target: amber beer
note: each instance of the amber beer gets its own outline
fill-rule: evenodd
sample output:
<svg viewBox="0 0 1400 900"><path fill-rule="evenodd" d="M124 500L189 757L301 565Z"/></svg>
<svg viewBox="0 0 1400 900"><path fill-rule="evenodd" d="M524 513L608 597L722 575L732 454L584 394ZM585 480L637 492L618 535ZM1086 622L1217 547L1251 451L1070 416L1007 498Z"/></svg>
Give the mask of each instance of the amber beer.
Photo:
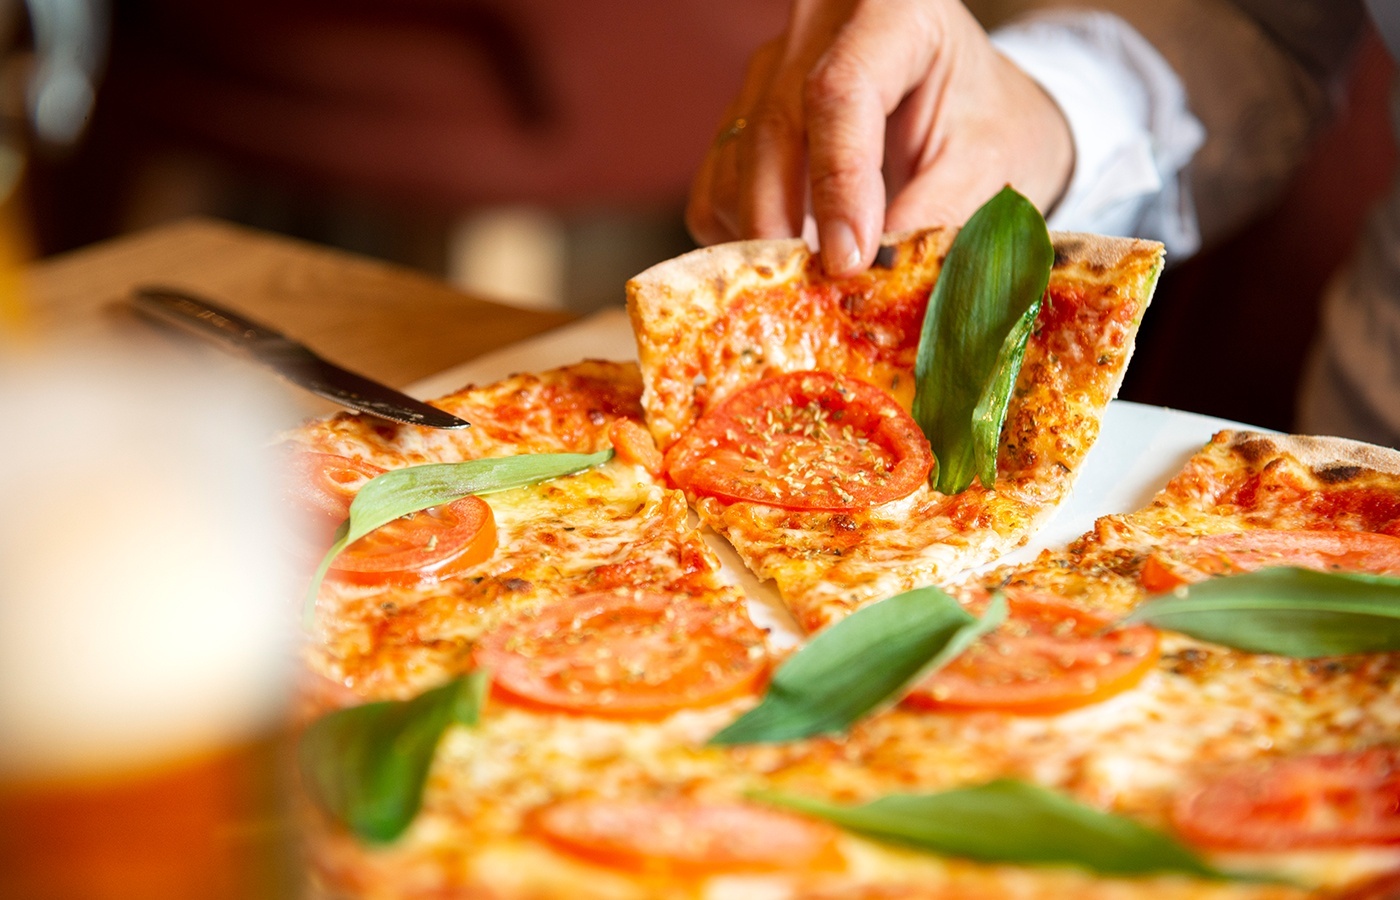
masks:
<svg viewBox="0 0 1400 900"><path fill-rule="evenodd" d="M279 739L294 628L293 588L276 569L273 487L264 447L282 422L219 374L92 348L0 362L0 418L9 436L0 448L0 898L87 900L205 898L275 898L297 894L294 848L284 806L285 744Z"/></svg>
<svg viewBox="0 0 1400 900"><path fill-rule="evenodd" d="M137 771L41 780L13 780L0 785L0 896L11 898L80 898L87 900L155 900L159 898L273 898L294 896L297 876L293 846L281 798L279 742L271 739L223 749Z"/></svg>

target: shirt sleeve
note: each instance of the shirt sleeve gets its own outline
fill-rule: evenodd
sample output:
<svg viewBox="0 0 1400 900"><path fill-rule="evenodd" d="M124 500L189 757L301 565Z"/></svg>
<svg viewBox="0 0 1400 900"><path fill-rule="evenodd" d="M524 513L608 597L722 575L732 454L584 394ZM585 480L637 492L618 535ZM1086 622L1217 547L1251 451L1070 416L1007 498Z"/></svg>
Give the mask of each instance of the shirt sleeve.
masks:
<svg viewBox="0 0 1400 900"><path fill-rule="evenodd" d="M1189 187L1187 165L1205 140L1204 128L1188 107L1181 80L1154 47L1122 19L1104 12L1064 11L1034 15L997 30L992 37L999 50L1042 86L1064 113L1071 131L1075 152L1075 169L1065 193L1047 218L1054 229L1147 237L1162 241L1173 258L1187 257L1200 247L1200 232Z"/></svg>

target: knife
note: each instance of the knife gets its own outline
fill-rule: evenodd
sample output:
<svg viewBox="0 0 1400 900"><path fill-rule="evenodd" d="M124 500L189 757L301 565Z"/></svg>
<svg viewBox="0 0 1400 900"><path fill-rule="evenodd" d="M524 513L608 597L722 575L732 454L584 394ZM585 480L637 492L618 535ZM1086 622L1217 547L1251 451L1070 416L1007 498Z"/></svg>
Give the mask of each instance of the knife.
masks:
<svg viewBox="0 0 1400 900"><path fill-rule="evenodd" d="M252 358L272 369L285 379L338 404L395 422L444 429L468 428L469 422L325 360L307 347L270 328L229 309L182 290L168 287L147 286L137 288L131 302L137 311L160 322L213 341L227 349Z"/></svg>

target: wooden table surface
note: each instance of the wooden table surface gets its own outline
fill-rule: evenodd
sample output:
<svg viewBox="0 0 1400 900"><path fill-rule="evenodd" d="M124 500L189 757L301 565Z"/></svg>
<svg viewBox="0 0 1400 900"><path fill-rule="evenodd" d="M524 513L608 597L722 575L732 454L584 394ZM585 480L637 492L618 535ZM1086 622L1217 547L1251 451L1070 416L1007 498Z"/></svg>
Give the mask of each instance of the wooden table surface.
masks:
<svg viewBox="0 0 1400 900"><path fill-rule="evenodd" d="M573 320L572 314L519 309L468 295L422 273L310 244L209 219L191 219L113 240L42 261L31 268L28 286L31 322L37 333L107 331L147 333L153 328L127 309L126 299L138 284L162 284L202 294L305 342L327 358L396 388ZM302 404L312 413L334 408L313 399Z"/></svg>

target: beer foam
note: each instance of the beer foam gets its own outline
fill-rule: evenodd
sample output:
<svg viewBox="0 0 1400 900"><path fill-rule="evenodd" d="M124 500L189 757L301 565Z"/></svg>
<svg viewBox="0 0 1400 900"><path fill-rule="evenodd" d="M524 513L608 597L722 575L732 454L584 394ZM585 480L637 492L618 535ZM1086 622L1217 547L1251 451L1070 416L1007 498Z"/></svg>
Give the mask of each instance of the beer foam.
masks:
<svg viewBox="0 0 1400 900"><path fill-rule="evenodd" d="M295 587L283 575L273 540L274 484L267 443L280 413L225 366L197 369L168 360L152 361L104 353L44 361L0 374L0 587L0 773L36 777L94 773L162 763L244 739L274 726L283 704L293 640Z"/></svg>

